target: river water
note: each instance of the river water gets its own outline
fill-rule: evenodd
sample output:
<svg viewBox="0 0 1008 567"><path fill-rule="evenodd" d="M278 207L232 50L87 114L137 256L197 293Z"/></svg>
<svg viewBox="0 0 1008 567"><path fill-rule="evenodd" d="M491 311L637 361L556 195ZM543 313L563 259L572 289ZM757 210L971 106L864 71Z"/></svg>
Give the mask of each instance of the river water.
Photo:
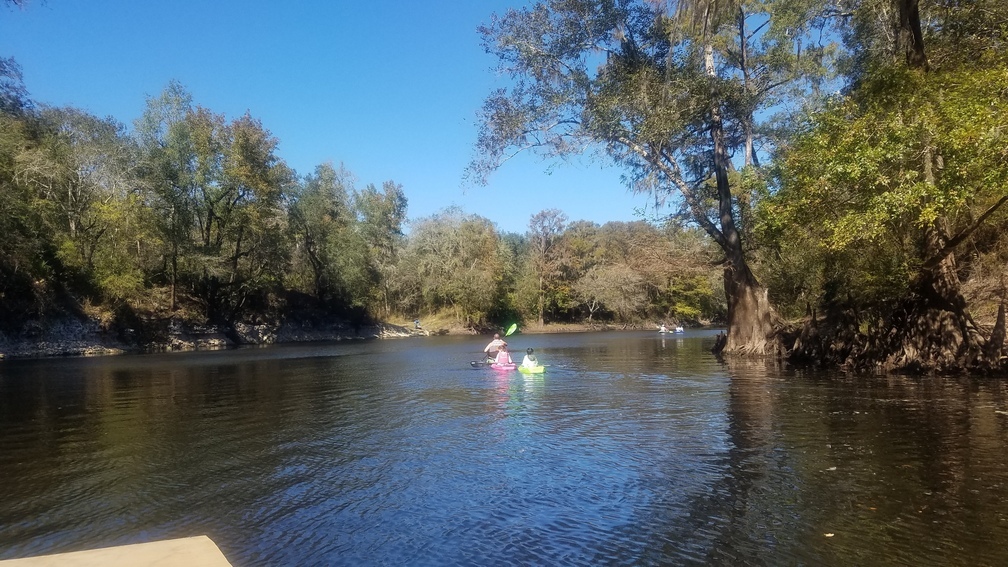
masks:
<svg viewBox="0 0 1008 567"><path fill-rule="evenodd" d="M1008 390L1004 381L891 377L794 372L763 363L720 362L709 354L715 333L701 330L672 336L641 331L509 337L514 351L533 346L548 371L537 377L470 367L488 337L440 337L282 346L212 352L0 362L0 560L206 533L235 566L281 565L1008 565Z"/></svg>

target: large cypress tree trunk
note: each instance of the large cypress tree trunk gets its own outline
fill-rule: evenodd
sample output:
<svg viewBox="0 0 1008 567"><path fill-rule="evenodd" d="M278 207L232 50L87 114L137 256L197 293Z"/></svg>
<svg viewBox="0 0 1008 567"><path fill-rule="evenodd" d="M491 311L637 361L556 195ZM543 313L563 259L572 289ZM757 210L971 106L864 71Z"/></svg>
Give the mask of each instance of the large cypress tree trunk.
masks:
<svg viewBox="0 0 1008 567"><path fill-rule="evenodd" d="M728 306L728 330L724 351L728 352L752 354L769 354L778 350L774 333L776 316L768 298L767 290L758 283L744 261L739 266L729 264L724 271L726 295Z"/></svg>
<svg viewBox="0 0 1008 567"><path fill-rule="evenodd" d="M774 338L775 312L769 302L767 290L761 286L747 265L740 234L734 220L733 203L728 175L730 164L720 106L715 102L711 110L710 134L713 147L713 161L719 204L720 237L718 241L726 257L725 280L725 290L728 307L727 335L726 340L715 345L715 352L754 354L768 354L777 350ZM713 49L709 43L705 50L707 73L714 76Z"/></svg>

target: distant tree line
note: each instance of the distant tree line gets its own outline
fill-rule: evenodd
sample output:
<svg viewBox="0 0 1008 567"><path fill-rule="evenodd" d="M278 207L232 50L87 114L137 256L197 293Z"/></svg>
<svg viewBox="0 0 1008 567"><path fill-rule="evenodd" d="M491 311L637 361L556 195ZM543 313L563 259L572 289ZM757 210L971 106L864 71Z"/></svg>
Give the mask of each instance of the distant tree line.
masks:
<svg viewBox="0 0 1008 567"><path fill-rule="evenodd" d="M393 282L400 309L406 312L435 312L447 310L464 323L515 320L544 323L559 322L607 322L621 324L667 320L695 324L723 320L724 304L718 293L717 272L713 269L711 248L697 231L671 224L659 226L643 221L598 224L586 221L569 222L562 212L552 208L531 216L528 229L524 234L499 233L488 219L452 208L414 222L413 229L401 253L397 269L404 271Z"/></svg>
<svg viewBox="0 0 1008 567"><path fill-rule="evenodd" d="M276 321L299 312L347 318L404 318L446 312L461 323L477 327L508 318L546 322L609 321L623 324L644 319L709 320L724 314L712 284L706 244L689 230L643 222L597 224L581 221L569 224L561 211L544 211L532 217L526 234L502 234L490 220L451 209L413 222L407 236L407 200L404 189L393 181L360 187L352 172L327 162L300 176L277 154L278 141L258 120L248 114L232 119L196 104L183 86L174 82L152 98L132 127L73 108L55 108L31 101L14 59L0 59L0 232L0 313L9 331L26 321L71 312L101 318L176 317L195 322Z"/></svg>

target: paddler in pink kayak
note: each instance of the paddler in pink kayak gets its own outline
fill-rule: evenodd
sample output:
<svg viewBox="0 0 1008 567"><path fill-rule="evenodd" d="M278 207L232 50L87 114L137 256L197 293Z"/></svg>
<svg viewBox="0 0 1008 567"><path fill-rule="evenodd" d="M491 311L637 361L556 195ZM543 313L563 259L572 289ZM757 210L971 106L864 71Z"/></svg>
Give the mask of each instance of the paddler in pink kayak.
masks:
<svg viewBox="0 0 1008 567"><path fill-rule="evenodd" d="M507 349L506 343L505 343L499 347L499 350L496 356L495 363L497 365L513 365L514 363Z"/></svg>

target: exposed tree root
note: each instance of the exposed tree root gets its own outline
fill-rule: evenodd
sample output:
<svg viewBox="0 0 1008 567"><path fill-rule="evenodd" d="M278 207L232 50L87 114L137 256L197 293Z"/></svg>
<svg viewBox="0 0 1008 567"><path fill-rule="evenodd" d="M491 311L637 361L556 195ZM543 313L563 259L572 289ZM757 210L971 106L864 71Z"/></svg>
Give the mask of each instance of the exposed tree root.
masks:
<svg viewBox="0 0 1008 567"><path fill-rule="evenodd" d="M936 307L922 298L917 298L871 323L861 321L853 307L835 310L820 320L813 312L799 328L782 333L782 342L793 341L787 357L791 362L806 365L843 368L854 371L889 371L913 373L1008 373L1008 362L1003 355L1005 351L1005 326L1003 305L993 331L985 338L963 310Z"/></svg>

